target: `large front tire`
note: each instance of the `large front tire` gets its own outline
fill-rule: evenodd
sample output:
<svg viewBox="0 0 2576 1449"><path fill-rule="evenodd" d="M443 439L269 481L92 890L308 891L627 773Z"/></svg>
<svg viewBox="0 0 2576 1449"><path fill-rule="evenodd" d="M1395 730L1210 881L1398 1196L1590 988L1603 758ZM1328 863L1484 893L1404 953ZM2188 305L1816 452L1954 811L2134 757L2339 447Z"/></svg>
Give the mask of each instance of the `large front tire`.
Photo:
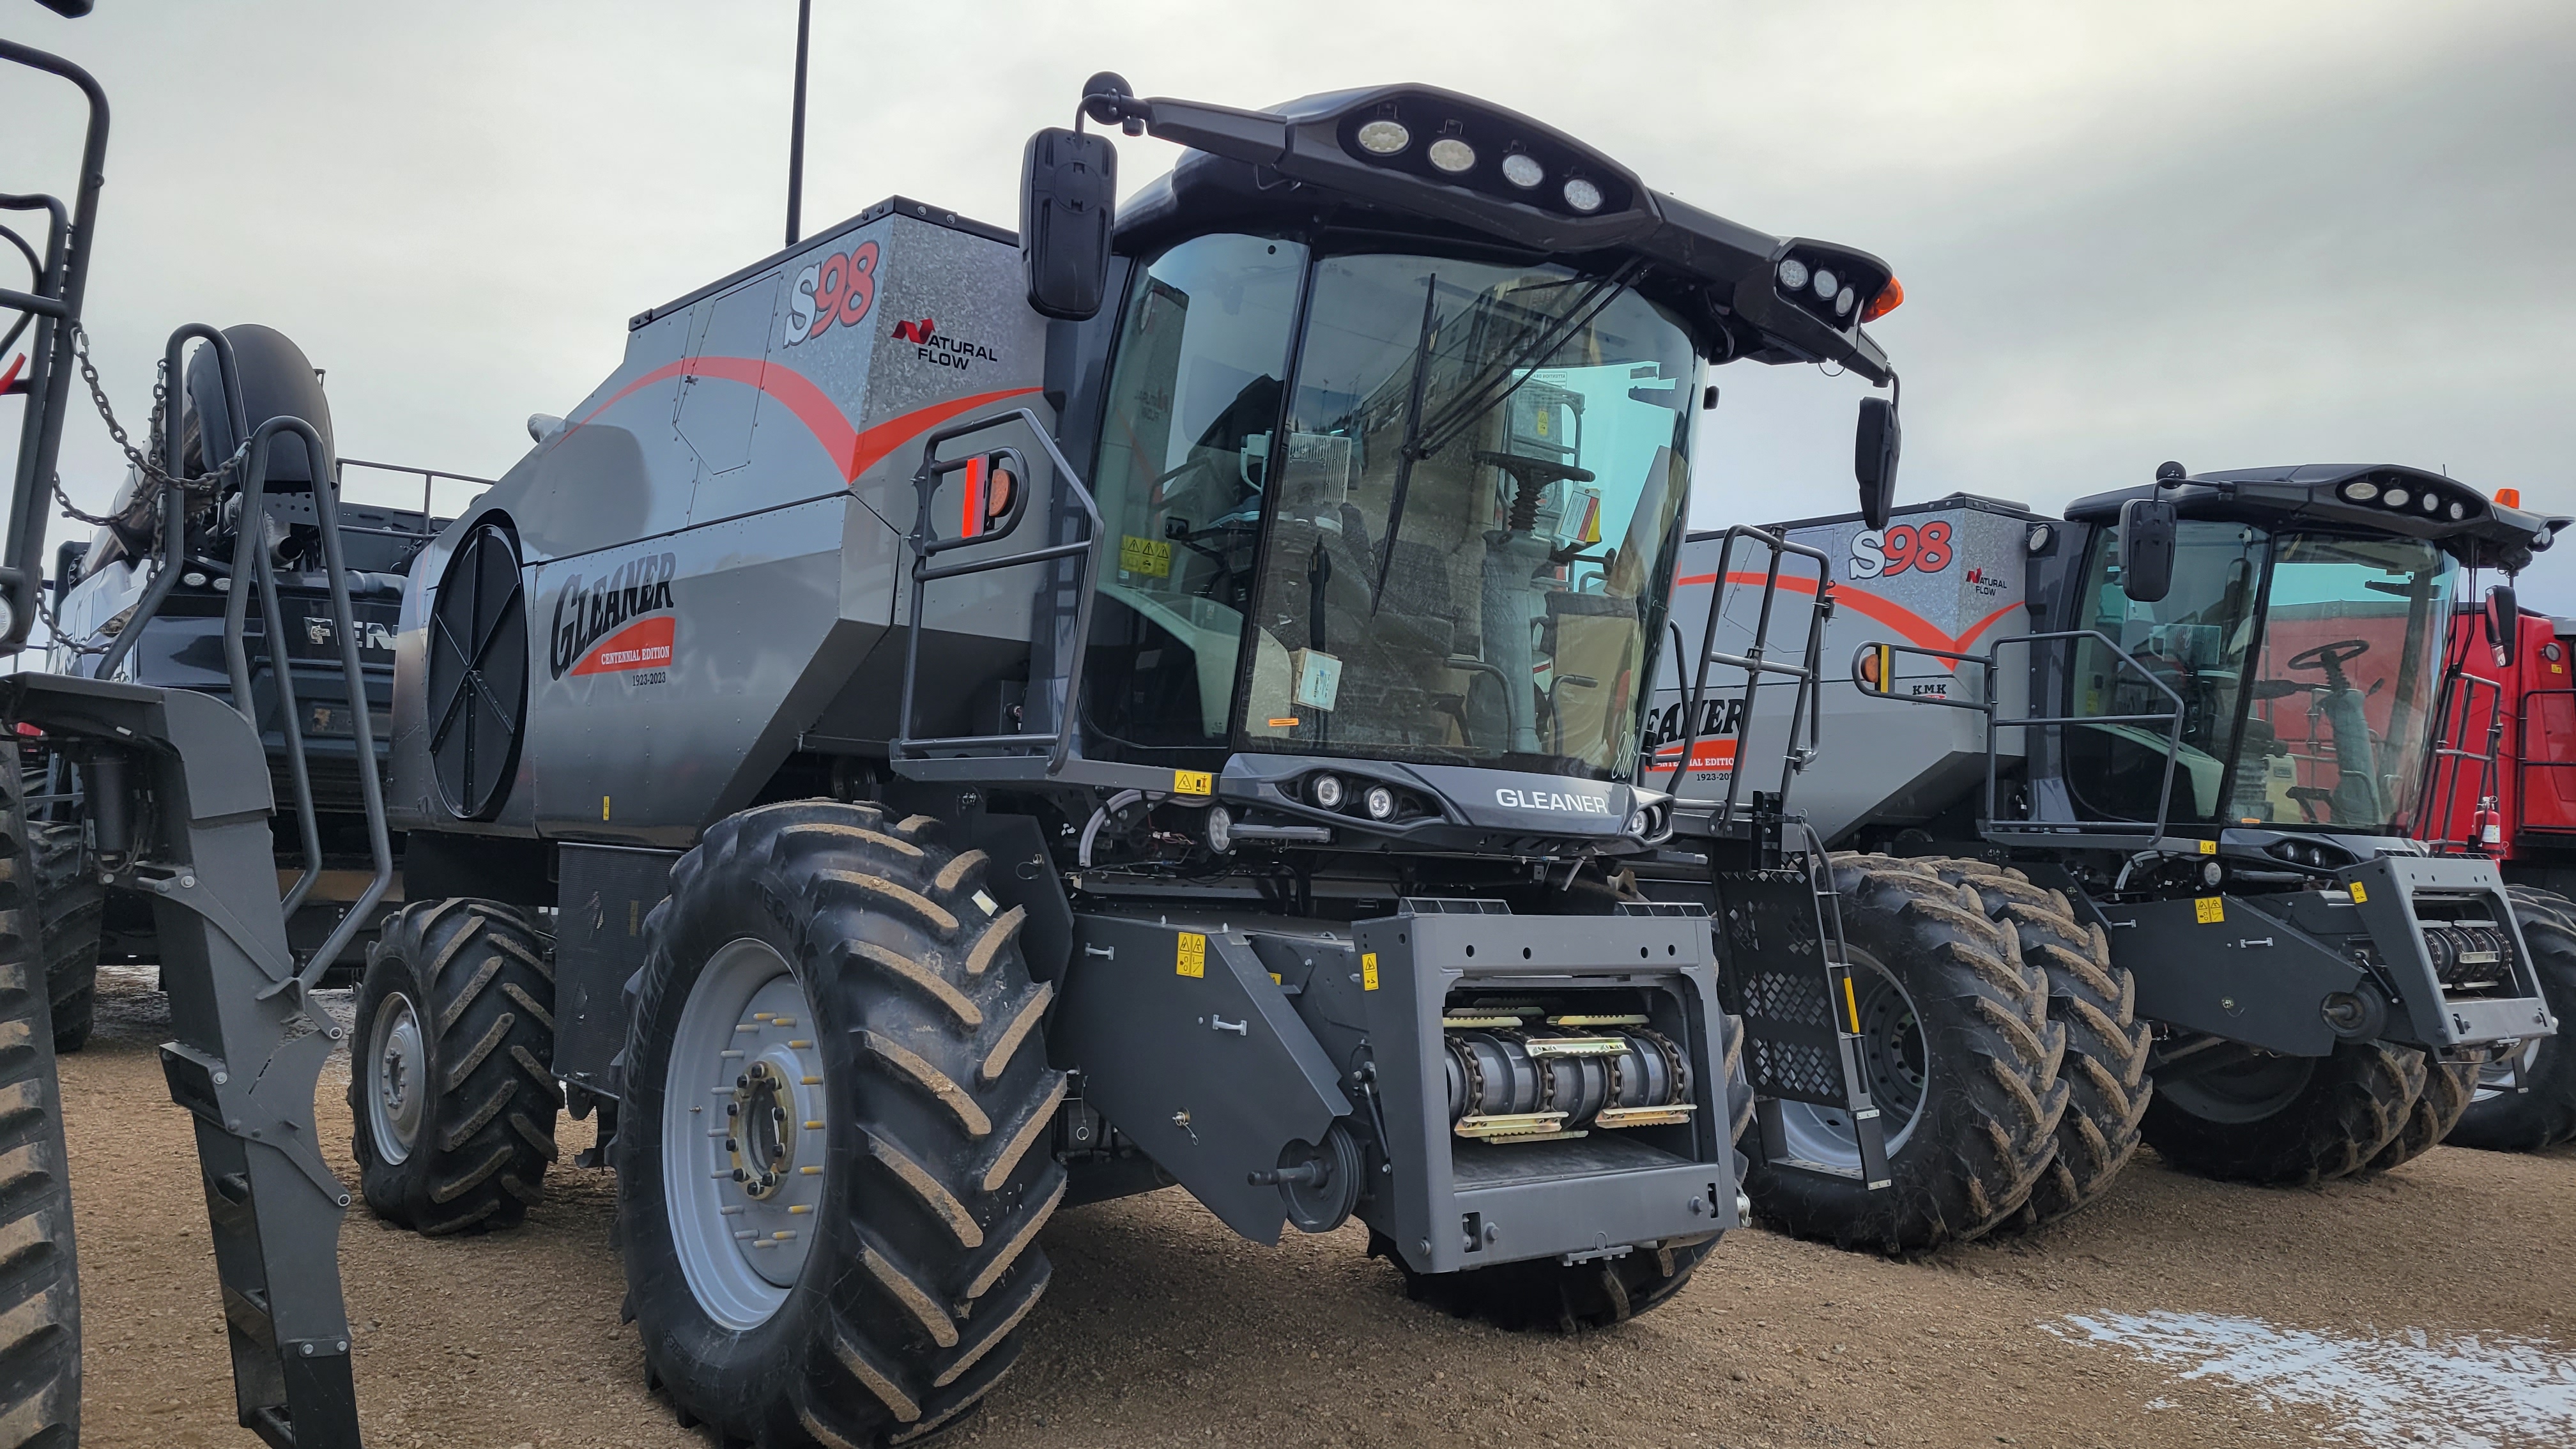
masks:
<svg viewBox="0 0 2576 1449"><path fill-rule="evenodd" d="M2219 1066L2163 1075L2141 1126L2146 1142L2173 1167L2202 1176L2269 1186L2302 1186L2363 1172L2405 1131L2410 1112L2426 1086L2426 1057L2414 1048L2377 1041L2344 1043L2324 1058L2279 1057L2219 1045L2209 1050L2231 1053Z"/></svg>
<svg viewBox="0 0 2576 1449"><path fill-rule="evenodd" d="M1796 1235L1897 1254L1981 1236L2019 1211L2052 1159L2070 1090L2058 1077L2067 1035L2048 1018L2047 975L2023 961L2017 939L1988 918L1975 890L1945 882L1926 868L1892 857L1845 853L1831 862L1853 974L1867 1075L1885 1132L1892 1185L1872 1192L1861 1180L1853 1130L1840 1109L1781 1102L1785 1161L1772 1161L1760 1132L1748 1134L1750 1165L1746 1186L1759 1216ZM1800 1161L1848 1170L1849 1175L1800 1167Z"/></svg>
<svg viewBox="0 0 2576 1449"><path fill-rule="evenodd" d="M433 1236L516 1226L540 1198L544 1174L557 1155L555 1133L562 1094L552 1074L554 991L542 945L519 912L494 902L451 898L412 903L389 921L370 955L358 996L349 1100L363 1195L378 1218Z"/></svg>
<svg viewBox="0 0 2576 1449"><path fill-rule="evenodd" d="M2500 1151L2533 1151L2576 1139L2576 1050L2565 1033L2576 1030L2576 903L2557 893L2512 885L2507 889L2543 998L2561 1033L2526 1042L2487 1065L2478 1082L2474 1098L2446 1140L2456 1145Z"/></svg>
<svg viewBox="0 0 2576 1449"><path fill-rule="evenodd" d="M893 822L871 805L810 801L764 807L720 821L672 870L672 894L646 919L646 964L633 980L616 1166L630 1308L642 1334L647 1373L687 1424L770 1449L903 1442L952 1422L986 1395L1017 1356L1019 1326L1046 1286L1051 1268L1033 1240L1063 1196L1066 1177L1049 1144L1067 1080L1046 1063L1040 1025L1053 991L1031 981L1017 939L1022 912L998 910L982 889L985 854L944 850L927 815Z"/></svg>
<svg viewBox="0 0 2576 1449"><path fill-rule="evenodd" d="M2104 930L2081 922L2063 892L2039 887L2017 870L1977 860L1943 858L1918 861L1943 879L1976 890L1989 918L2015 932L2024 965L2038 967L2047 977L2050 1021L2065 1028L2068 1046L2061 1076L2070 1088L2070 1102L2056 1133L2057 1155L2035 1184L2012 1226L2027 1231L2064 1218L2102 1195L2141 1144L2140 1124L2153 1094L2146 1074L2153 1029L2136 1018L2134 977L2112 960Z"/></svg>
<svg viewBox="0 0 2576 1449"><path fill-rule="evenodd" d="M0 1240L11 1245L0 1267L0 1449L40 1446L67 1449L78 1440L80 1396L80 1317L73 1223L52 1028L37 946L36 889L14 770L0 799L5 828L0 828Z"/></svg>

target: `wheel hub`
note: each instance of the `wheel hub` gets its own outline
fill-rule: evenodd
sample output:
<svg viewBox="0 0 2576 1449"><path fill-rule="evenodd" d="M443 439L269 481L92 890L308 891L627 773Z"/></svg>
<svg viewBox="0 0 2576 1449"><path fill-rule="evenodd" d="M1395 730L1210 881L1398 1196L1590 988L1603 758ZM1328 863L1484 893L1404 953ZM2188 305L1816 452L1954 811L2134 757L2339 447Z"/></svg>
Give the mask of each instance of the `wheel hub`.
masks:
<svg viewBox="0 0 2576 1449"><path fill-rule="evenodd" d="M744 938L714 952L691 991L674 1036L664 1111L665 1200L674 1244L693 1295L713 1320L735 1329L754 1328L778 1310L805 1265L826 1186L824 1139L827 1097L808 998L783 956L765 942Z"/></svg>
<svg viewBox="0 0 2576 1449"><path fill-rule="evenodd" d="M1906 990L1874 956L1856 946L1846 946L1861 1028L1859 1051L1862 1073L1875 1107L1880 1111L1887 1153L1892 1159L1906 1144L1924 1105L1929 1072L1929 1054L1916 1009ZM1782 1125L1791 1157L1856 1172L1861 1164L1857 1131L1846 1108L1785 1100L1780 1103Z"/></svg>
<svg viewBox="0 0 2576 1449"><path fill-rule="evenodd" d="M378 1009L371 1034L368 1106L374 1149L379 1159L390 1166L405 1162L415 1149L427 1111L427 1070L425 1041L416 1010L408 997L397 993L388 996Z"/></svg>

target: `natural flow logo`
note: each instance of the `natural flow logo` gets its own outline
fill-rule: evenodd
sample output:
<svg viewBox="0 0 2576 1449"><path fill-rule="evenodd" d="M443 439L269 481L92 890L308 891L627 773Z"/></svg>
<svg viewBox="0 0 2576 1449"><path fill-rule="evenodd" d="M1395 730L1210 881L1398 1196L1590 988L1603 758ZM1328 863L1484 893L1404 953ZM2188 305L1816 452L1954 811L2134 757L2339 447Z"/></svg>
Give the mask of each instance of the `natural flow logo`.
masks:
<svg viewBox="0 0 2576 1449"><path fill-rule="evenodd" d="M673 660L676 634L671 581L676 572L676 556L667 552L630 561L600 580L588 581L573 575L555 599L550 628L550 669L552 678L666 668Z"/></svg>
<svg viewBox="0 0 2576 1449"><path fill-rule="evenodd" d="M998 363L998 355L990 345L938 333L934 318L925 316L917 321L899 320L893 330L894 339L915 344L915 358L940 366L963 371L975 363Z"/></svg>

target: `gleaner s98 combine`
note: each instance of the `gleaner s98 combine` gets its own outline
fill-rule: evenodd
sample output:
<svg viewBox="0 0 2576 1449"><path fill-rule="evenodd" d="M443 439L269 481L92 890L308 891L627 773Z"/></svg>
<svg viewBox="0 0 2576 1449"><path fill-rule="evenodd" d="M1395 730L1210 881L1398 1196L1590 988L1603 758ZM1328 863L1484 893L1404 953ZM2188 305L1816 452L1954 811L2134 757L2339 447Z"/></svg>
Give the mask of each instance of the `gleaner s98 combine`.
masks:
<svg viewBox="0 0 2576 1449"><path fill-rule="evenodd" d="M2464 571L2523 568L2557 524L2411 468L2322 466L2190 475L2168 463L2153 486L2080 500L2061 520L1962 495L1881 520L1827 519L1783 529L1832 579L1830 612L1798 643L1853 670L1816 705L1771 685L1748 708L1684 674L1668 676L1650 737L1685 821L1695 799L1734 789L1734 751L1754 757L1822 716L1836 766L1799 796L1813 828L1834 846L1856 989L1847 1005L1896 1188L1875 1200L1858 1189L1859 1123L1828 1105L1764 1104L1747 1184L1759 1211L1817 1235L1905 1248L2063 1215L2099 1193L2143 1139L2176 1167L2232 1179L2291 1184L2394 1166L2438 1143L2466 1106L2481 1062L2555 1030L2535 973L2564 949L2566 901L2506 887L2493 862L2404 838L2443 808L2429 801L2445 752L2446 642L2478 617L2457 607ZM1686 548L1676 626L1739 653L1760 624L1735 600L1711 615L1703 587L1728 570L1715 536ZM2015 1024L2014 960L2041 984L2047 1039L2034 1044ZM1725 976L1754 1040L1774 1006ZM1957 920L1911 904L1946 889ZM2510 588L2500 588L2489 612L2511 617Z"/></svg>
<svg viewBox="0 0 2576 1449"><path fill-rule="evenodd" d="M1741 1212L1732 1142L1747 1104L1702 914L1645 900L1627 869L1671 832L1669 798L1635 780L1641 723L1685 516L1692 425L1712 363L1825 361L1894 381L1862 325L1900 295L1885 265L1851 249L1760 234L1652 192L1617 163L1536 121L1426 86L1340 92L1257 113L1134 95L1105 75L1082 98L1088 119L1188 147L1177 168L1113 218L1114 149L1079 124L1032 139L1018 236L899 198L632 322L627 363L411 563L394 650L390 811L358 769L370 878L328 940L287 950L242 602L292 564L241 523L222 638L230 697L88 678L15 675L0 697L71 768L89 864L152 902L179 1038L164 1050L174 1096L196 1113L244 1423L276 1445L357 1442L331 1241L347 1198L314 1149L309 1099L337 1028L306 995L392 882L389 823L403 828L405 906L374 949L358 1001L351 1103L365 1195L378 1215L434 1234L511 1223L540 1193L561 1109L599 1116L647 1372L685 1420L762 1446L911 1439L954 1421L999 1379L1050 1273L1035 1236L1056 1209L1176 1182L1255 1241L1361 1220L1414 1293L1511 1323L1609 1324L1664 1302ZM280 489L308 498L356 760L374 752L326 431L292 413L255 423L231 338L183 328L204 342L237 452L185 458L177 412L141 474L164 488L163 568ZM38 364L6 558L15 640L29 622L105 130L97 88L66 63L12 46L7 55L80 82L94 109L81 195L32 294ZM1823 1001L1836 990L1813 877L1785 864L1776 822L1751 816L1696 858L1763 877L1778 930L1735 946ZM55 1167L36 1206L60 1321L73 1300L56 1122L13 1116ZM19 1348L37 1427L69 1424L74 1350L58 1334ZM21 954L9 1007L36 1027L8 1068L34 1102L51 1084L43 999ZM1863 491L1882 510L1896 462L1893 404L1862 408ZM143 630L173 585L154 574L123 630Z"/></svg>

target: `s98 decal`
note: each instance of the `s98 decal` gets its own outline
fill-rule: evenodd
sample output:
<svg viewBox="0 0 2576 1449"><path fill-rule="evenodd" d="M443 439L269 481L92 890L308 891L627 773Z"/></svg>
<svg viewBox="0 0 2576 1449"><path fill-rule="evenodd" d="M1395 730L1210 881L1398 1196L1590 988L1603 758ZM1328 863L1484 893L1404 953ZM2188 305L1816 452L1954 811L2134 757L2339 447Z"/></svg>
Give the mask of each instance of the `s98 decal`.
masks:
<svg viewBox="0 0 2576 1449"><path fill-rule="evenodd" d="M784 343L790 347L819 336L835 325L854 326L863 321L872 309L880 250L876 240L864 241L846 255L836 252L802 268L791 290Z"/></svg>
<svg viewBox="0 0 2576 1449"><path fill-rule="evenodd" d="M1933 574L1946 569L1953 560L1951 524L1937 520L1920 525L1900 524L1884 530L1863 530L1854 536L1849 559L1849 577L1862 580L1898 575L1910 571Z"/></svg>

